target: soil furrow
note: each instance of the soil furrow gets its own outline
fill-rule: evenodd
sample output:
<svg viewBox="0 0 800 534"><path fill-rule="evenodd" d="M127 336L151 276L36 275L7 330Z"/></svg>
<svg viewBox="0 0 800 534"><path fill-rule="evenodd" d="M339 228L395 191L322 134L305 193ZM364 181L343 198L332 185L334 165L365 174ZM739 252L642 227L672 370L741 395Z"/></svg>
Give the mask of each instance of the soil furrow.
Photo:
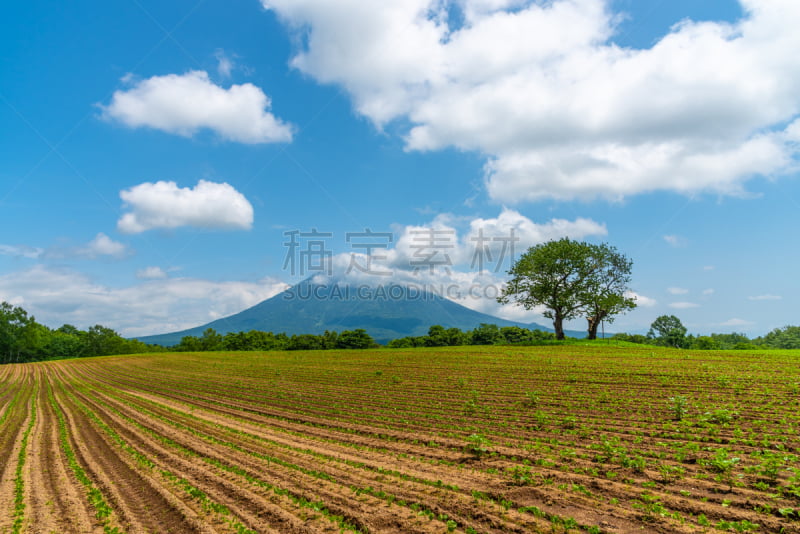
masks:
<svg viewBox="0 0 800 534"><path fill-rule="evenodd" d="M15 481L19 454L22 444L22 436L26 430L26 426L31 416L31 407L32 397L30 389L26 387L8 415L0 432L0 532L10 532L15 518Z"/></svg>
<svg viewBox="0 0 800 534"><path fill-rule="evenodd" d="M38 406L39 416L32 435L31 460L29 475L31 522L28 532L83 533L100 533L104 530L95 519L94 514L85 498L79 483L69 471L58 441L58 421L48 401L44 383L40 387ZM43 376L43 382L48 380Z"/></svg>
<svg viewBox="0 0 800 534"><path fill-rule="evenodd" d="M155 488L156 483L136 471L120 457L118 452L111 447L78 408L64 394L57 395L67 415L73 440L73 446L80 462L98 483L101 490L108 496L112 506L118 513L128 533L192 533L199 532L197 524L189 519Z"/></svg>

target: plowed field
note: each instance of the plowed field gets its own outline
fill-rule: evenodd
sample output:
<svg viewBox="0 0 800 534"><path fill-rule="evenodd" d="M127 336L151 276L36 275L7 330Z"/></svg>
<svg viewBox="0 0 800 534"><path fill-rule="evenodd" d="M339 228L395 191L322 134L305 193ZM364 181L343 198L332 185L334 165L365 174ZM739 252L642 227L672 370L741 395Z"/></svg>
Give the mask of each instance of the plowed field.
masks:
<svg viewBox="0 0 800 534"><path fill-rule="evenodd" d="M470 347L404 350L141 355L0 366L0 533L387 532L409 533L590 532L800 532L800 352L695 352L637 348L567 347Z"/></svg>

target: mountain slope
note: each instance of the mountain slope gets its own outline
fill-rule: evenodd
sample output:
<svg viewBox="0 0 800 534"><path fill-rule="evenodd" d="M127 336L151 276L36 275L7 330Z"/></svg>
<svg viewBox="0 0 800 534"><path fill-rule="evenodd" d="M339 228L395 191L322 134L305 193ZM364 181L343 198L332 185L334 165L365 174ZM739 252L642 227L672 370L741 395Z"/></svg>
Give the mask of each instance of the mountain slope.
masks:
<svg viewBox="0 0 800 534"><path fill-rule="evenodd" d="M425 335L431 325L438 324L447 328L454 327L469 331L484 322L501 326L517 326L548 331L553 329L534 323L526 324L506 320L472 310L438 295L397 285L380 286L376 288L367 288L360 286L322 285L306 280L279 294L237 314L183 331L138 338L142 341L167 346L178 344L183 336L200 336L205 329L212 328L220 333L258 330L289 334L320 334L326 330L339 331L363 328L378 342L383 343L400 337ZM583 332L566 332L570 336L583 337Z"/></svg>

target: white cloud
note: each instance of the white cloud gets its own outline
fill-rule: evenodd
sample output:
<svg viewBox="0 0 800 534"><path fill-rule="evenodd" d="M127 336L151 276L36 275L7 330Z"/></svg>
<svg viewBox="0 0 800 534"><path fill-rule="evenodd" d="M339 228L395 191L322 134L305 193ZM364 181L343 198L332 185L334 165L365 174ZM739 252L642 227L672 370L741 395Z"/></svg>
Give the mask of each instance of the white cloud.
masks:
<svg viewBox="0 0 800 534"><path fill-rule="evenodd" d="M676 235L664 235L663 238L665 242L674 247L681 247L686 245L686 239L680 236Z"/></svg>
<svg viewBox="0 0 800 534"><path fill-rule="evenodd" d="M25 258L28 259L38 259L45 252L44 249L22 245L6 245L0 244L0 255Z"/></svg>
<svg viewBox="0 0 800 534"><path fill-rule="evenodd" d="M219 282L190 278L176 278L148 281L127 287L115 288L93 282L89 277L71 270L62 270L36 265L31 269L0 275L0 301L12 297L39 321L53 327L68 323L84 328L98 323L116 330L124 336L135 336L169 332L197 326L218 318L234 314L278 293L289 287L284 283L269 278L256 282L228 281Z"/></svg>
<svg viewBox="0 0 800 534"><path fill-rule="evenodd" d="M783 299L780 295L767 294L762 294L764 295L750 296L749 295L748 300L755 301L775 301Z"/></svg>
<svg viewBox="0 0 800 534"><path fill-rule="evenodd" d="M115 92L109 105L102 107L104 118L118 121L131 128L146 127L188 137L203 129L212 130L225 140L253 144L257 143L288 142L292 140L292 127L269 112L271 102L261 89L250 83L235 85L225 89L212 83L205 71L191 71L182 75L173 74L153 77L140 81L127 90L119 90Z"/></svg>
<svg viewBox="0 0 800 534"><path fill-rule="evenodd" d="M751 326L755 324L753 321L746 320L738 318L733 318L718 324L718 326L731 327L738 327Z"/></svg>
<svg viewBox="0 0 800 534"><path fill-rule="evenodd" d="M429 269L428 265L435 264L437 268L448 268L459 264L472 270L506 271L516 259L530 247L547 241L564 237L579 239L591 236L606 236L607 230L606 225L580 216L574 220L553 219L539 224L514 210L504 208L496 218L477 218L472 220L454 217L450 214L440 214L429 223L424 225L399 226L395 228L397 237L394 247L387 251L388 264L395 269L408 270ZM458 231L461 226L465 227L464 231Z"/></svg>
<svg viewBox="0 0 800 534"><path fill-rule="evenodd" d="M86 257L92 259L102 256L109 256L116 259L122 258L128 255L130 251L126 245L120 242L115 241L102 232L97 234L95 238L85 246L79 248L75 251L77 255Z"/></svg>
<svg viewBox="0 0 800 534"><path fill-rule="evenodd" d="M674 302L669 304L669 307L676 309L687 309L696 308L700 305L692 302Z"/></svg>
<svg viewBox="0 0 800 534"><path fill-rule="evenodd" d="M233 58L227 54L221 49L216 49L214 56L218 63L217 66L217 71L220 77L225 78L230 78L233 70L235 66L235 62Z"/></svg>
<svg viewBox="0 0 800 534"><path fill-rule="evenodd" d="M391 283L426 289L474 310L519 322L549 324L541 315L545 308L526 310L520 307L499 304L496 300L505 285L506 271L512 263L511 250L502 251L502 241L490 241L484 259L483 271L479 273L479 266L475 259L476 242L470 240L483 230L483 238L496 238L506 239L512 234L519 239L514 249L514 260L528 247L553 239L564 237L578 239L593 235L607 235L606 225L582 217L574 220L553 219L543 223L537 223L513 210L503 209L496 218L468 219L445 213L422 225L395 226L394 231L395 241L389 242L373 238L368 240L373 243L385 243L389 248L375 248L370 259L358 249L331 257L331 268L334 278L350 284L374 286ZM656 302L642 296L640 304L647 306ZM353 265L371 269L372 273L363 272ZM326 277L320 277L320 283L325 283ZM381 277L377 272L390 273Z"/></svg>
<svg viewBox="0 0 800 534"><path fill-rule="evenodd" d="M702 291L702 295L707 296L713 295L715 291L713 288L707 288Z"/></svg>
<svg viewBox="0 0 800 534"><path fill-rule="evenodd" d="M634 298L637 306L644 307L653 307L658 303L655 299L642 295L633 291L628 291L623 295L627 298Z"/></svg>
<svg viewBox="0 0 800 534"><path fill-rule="evenodd" d="M688 294L689 290L684 288L676 287L671 287L667 289L667 292L673 295L679 295Z"/></svg>
<svg viewBox="0 0 800 534"><path fill-rule="evenodd" d="M253 221L253 208L249 201L240 193L227 183L218 183L200 180L194 188L179 188L173 181L146 182L120 192L120 196L130 211L122 215L117 224L119 231L126 233L139 233L153 229L169 229L185 226L215 229L250 229Z"/></svg>
<svg viewBox="0 0 800 534"><path fill-rule="evenodd" d="M514 244L514 248L517 253L523 252L532 246L556 239L567 237L574 239L582 239L589 236L607 236L607 229L605 225L586 218L578 218L572 221L563 219L555 219L542 223L537 223L513 210L504 208L497 218L485 219L479 218L470 222L470 231L464 238L463 245L471 256L475 256L476 249L484 247L492 258L499 258L503 253L503 247L509 247L512 238L520 239Z"/></svg>
<svg viewBox="0 0 800 534"><path fill-rule="evenodd" d="M613 42L619 17L608 0L554 0L550 2L525 2L518 0L389 0L382 2L311 0L261 0L263 4L304 37L291 65L321 82L343 86L353 100L355 109L381 127L392 121L410 125L405 137L408 150L438 150L449 146L486 154L486 188L493 199L508 203L549 198L568 199L600 196L613 199L650 191L741 193L747 180L756 175L778 176L791 171L800 133L800 122L792 122L800 111L800 57L795 52L800 46L800 4L792 0L742 0L745 16L736 23L682 21L647 49L622 48ZM462 10L464 24L452 24L448 12Z"/></svg>
<svg viewBox="0 0 800 534"><path fill-rule="evenodd" d="M145 268L137 270L136 274L136 278L146 280L151 280L164 279L168 277L168 273L160 267L156 266L149 266Z"/></svg>
<svg viewBox="0 0 800 534"><path fill-rule="evenodd" d="M0 254L31 259L96 259L102 257L110 257L114 259L121 259L133 253L128 246L120 242L115 241L104 233L100 232L89 242L81 246L74 246L56 245L45 248L33 247L23 245L17 246L0 245Z"/></svg>

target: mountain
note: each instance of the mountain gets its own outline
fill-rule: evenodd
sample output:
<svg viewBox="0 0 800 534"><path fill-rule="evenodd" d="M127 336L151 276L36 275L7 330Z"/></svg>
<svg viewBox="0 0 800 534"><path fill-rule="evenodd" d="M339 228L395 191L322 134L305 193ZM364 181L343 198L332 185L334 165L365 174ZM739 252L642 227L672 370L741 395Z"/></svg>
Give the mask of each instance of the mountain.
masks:
<svg viewBox="0 0 800 534"><path fill-rule="evenodd" d="M322 334L325 330L339 331L363 328L380 344L396 338L425 335L431 325L439 324L447 328L455 327L468 331L484 323L495 324L499 326L515 326L546 331L553 329L534 323L526 324L506 320L470 309L443 297L417 288L395 284L373 287L315 283L308 279L265 301L234 315L183 331L137 338L143 342L168 346L175 345L185 336L201 336L204 330L211 328L221 333L257 330L289 334ZM568 336L583 337L585 332L565 331Z"/></svg>

